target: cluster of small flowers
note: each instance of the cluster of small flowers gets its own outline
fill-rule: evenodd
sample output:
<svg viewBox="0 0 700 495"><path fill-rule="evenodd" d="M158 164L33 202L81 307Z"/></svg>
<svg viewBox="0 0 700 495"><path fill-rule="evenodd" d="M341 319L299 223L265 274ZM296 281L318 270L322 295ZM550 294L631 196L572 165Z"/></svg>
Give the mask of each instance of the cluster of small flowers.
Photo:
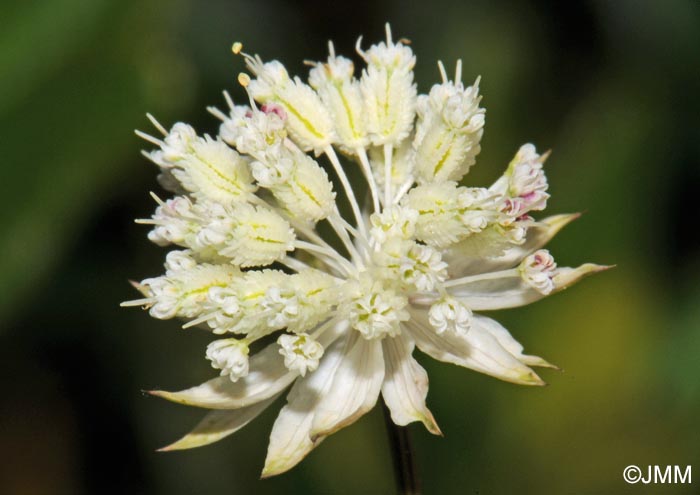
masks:
<svg viewBox="0 0 700 495"><path fill-rule="evenodd" d="M228 435L252 419L291 383L295 384L273 430L264 474L276 474L292 467L324 437L370 410L381 392L396 424L421 420L432 433L440 432L425 404L427 376L411 355L415 346L434 357L517 383L536 385L544 383L528 366L549 366L544 359L523 354L522 347L500 324L473 311L517 307L564 288L599 267L559 268L543 245L578 215L561 215L537 221L530 214L544 209L549 195L542 165L548 155L539 155L530 143L521 147L502 176L489 188L459 185L478 156L485 118L477 82L468 87L462 83L460 62L451 81L440 62L442 81L420 96L413 80L415 57L407 44L393 41L387 25L387 41L357 51L367 66L357 78L352 60L336 55L332 44L327 62L312 64L307 83L288 74L282 63L242 54L253 77L242 73L238 80L250 96L250 106L235 105L226 93L229 110L209 109L221 122L218 137L199 136L192 127L178 122L168 131L152 119L164 137L160 139L138 133L158 147L145 155L161 168L161 183L178 195L159 204L153 217L140 222L153 225L149 238L157 244L182 247L168 254L165 275L135 284L145 297L125 305L144 305L154 318L186 318L188 326L208 327L214 334L236 335L211 342L205 355L224 377L179 393L155 393L183 403L233 411L207 419L207 436L195 431L169 448L185 448L205 444ZM357 166L367 182L371 207L364 211L344 171L347 166ZM332 181L317 159L323 155L339 183L353 215L353 221L341 217ZM277 341L251 357L250 344L276 333ZM333 236L325 240L315 228L324 220ZM211 435L213 420L218 421L220 435ZM343 166L336 149L348 160ZM233 53L243 53L237 42Z"/></svg>

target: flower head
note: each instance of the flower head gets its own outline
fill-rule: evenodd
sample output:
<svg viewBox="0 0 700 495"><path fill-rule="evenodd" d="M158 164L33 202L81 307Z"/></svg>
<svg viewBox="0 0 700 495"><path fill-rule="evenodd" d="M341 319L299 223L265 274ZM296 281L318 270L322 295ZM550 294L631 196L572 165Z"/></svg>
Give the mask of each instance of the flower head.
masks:
<svg viewBox="0 0 700 495"><path fill-rule="evenodd" d="M381 395L397 425L421 421L431 433L441 433L425 402L429 378L412 356L415 347L435 358L518 384L543 385L530 366L552 366L542 359L528 354L503 326L478 312L522 306L566 288L584 276L606 268L588 263L577 268L558 267L544 245L578 215L560 215L536 220L530 215L545 208L548 195L543 165L547 155L539 155L531 143L521 147L501 178L488 188L460 184L479 154L485 115L477 83L464 86L459 62L452 81L440 62L442 81L420 96L413 81L414 54L406 43L394 41L387 25L387 40L364 50L356 46L367 67L358 72L349 59L336 55L332 43L327 61L312 63L308 83L289 75L282 63L244 54L250 74L238 77L250 96L251 106L235 105L226 94L229 110L210 109L221 121L218 137L199 136L191 126L177 122L169 131L153 120L163 138L139 134L157 147L145 154L160 168L163 181L177 196L158 203L152 218L139 221L153 226L148 238L160 246L175 246L166 258L166 274L134 284L144 297L123 304L144 306L155 319L184 318L186 327L196 326L224 336L210 343L204 355L223 375L181 392L151 392L173 401L214 410L190 434L165 449L189 448L212 443L240 429L291 387L271 433L264 477L291 469L325 437L356 420L374 406ZM354 190L346 175L345 168L358 166L367 184ZM336 201L347 201L352 217L344 218ZM369 207L363 211L358 191L368 191ZM326 169L331 168L338 183L331 182Z"/></svg>
<svg viewBox="0 0 700 495"><path fill-rule="evenodd" d="M246 343L234 338L215 340L208 345L206 351L206 358L210 360L213 368L221 370L221 375L224 376L228 375L233 382L244 376L248 375L249 371L249 363L248 359L249 349Z"/></svg>

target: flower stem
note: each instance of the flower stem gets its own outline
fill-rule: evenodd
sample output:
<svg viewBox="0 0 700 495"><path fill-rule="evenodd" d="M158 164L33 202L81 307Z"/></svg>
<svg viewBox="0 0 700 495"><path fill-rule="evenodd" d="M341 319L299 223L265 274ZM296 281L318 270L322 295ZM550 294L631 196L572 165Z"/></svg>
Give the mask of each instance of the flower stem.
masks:
<svg viewBox="0 0 700 495"><path fill-rule="evenodd" d="M382 400L382 407L389 440L393 463L398 495L421 495L420 483L416 468L414 451L408 428L397 425L392 421L390 411L386 405Z"/></svg>

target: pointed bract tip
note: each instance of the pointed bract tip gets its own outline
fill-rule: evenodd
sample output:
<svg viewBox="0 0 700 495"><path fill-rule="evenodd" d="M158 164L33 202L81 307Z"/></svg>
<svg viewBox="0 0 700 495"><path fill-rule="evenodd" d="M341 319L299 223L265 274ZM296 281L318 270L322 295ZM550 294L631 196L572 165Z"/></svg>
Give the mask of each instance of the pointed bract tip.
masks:
<svg viewBox="0 0 700 495"><path fill-rule="evenodd" d="M597 268L596 272L601 272L609 270L617 267L617 264L612 264L614 265L597 265L598 268Z"/></svg>
<svg viewBox="0 0 700 495"><path fill-rule="evenodd" d="M563 372L563 369L560 367L551 363L547 362L546 361L546 365L544 364L539 366L543 367L559 372Z"/></svg>
<svg viewBox="0 0 700 495"><path fill-rule="evenodd" d="M534 366L542 368L552 369L555 370L560 371L559 367L538 356L525 356L521 360L523 363L529 366Z"/></svg>
<svg viewBox="0 0 700 495"><path fill-rule="evenodd" d="M591 263L587 263L575 268L562 268L560 272L555 275L553 279L555 286L553 293L564 290L565 289L587 276L605 271L615 267L617 265L600 265Z"/></svg>
<svg viewBox="0 0 700 495"><path fill-rule="evenodd" d="M178 445L182 442L179 439L178 441L157 449L154 451L159 452L172 452L174 451L187 449L188 447Z"/></svg>
<svg viewBox="0 0 700 495"><path fill-rule="evenodd" d="M424 425L428 431L430 433L437 436L444 437L444 435L439 426L432 415L428 417L421 418L421 421Z"/></svg>
<svg viewBox="0 0 700 495"><path fill-rule="evenodd" d="M266 464L263 469L260 475L260 479L267 479L284 473L291 469L294 466L283 466L274 464L270 465Z"/></svg>
<svg viewBox="0 0 700 495"><path fill-rule="evenodd" d="M542 224L547 226L552 236L555 235L565 227L574 221L581 217L582 213L578 212L576 213L558 214L545 218L541 221Z"/></svg>
<svg viewBox="0 0 700 495"><path fill-rule="evenodd" d="M522 381L521 383L525 385L534 386L545 386L548 384L539 377L536 373L531 371L531 372L521 377Z"/></svg>

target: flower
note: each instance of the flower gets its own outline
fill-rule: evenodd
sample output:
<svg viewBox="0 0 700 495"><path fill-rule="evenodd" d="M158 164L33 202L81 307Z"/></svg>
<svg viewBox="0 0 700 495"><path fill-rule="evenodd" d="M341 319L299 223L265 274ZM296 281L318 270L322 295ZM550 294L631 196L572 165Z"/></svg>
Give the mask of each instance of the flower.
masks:
<svg viewBox="0 0 700 495"><path fill-rule="evenodd" d="M386 41L358 51L367 66L358 74L351 60L336 55L331 43L328 61L312 64L307 83L290 75L281 63L243 54L250 73L238 76L250 98L250 106L235 105L226 93L229 110L209 109L221 122L218 136L198 135L192 127L179 122L167 130L151 117L162 138L137 133L157 147L145 155L161 169L161 181L176 197L158 203L154 216L139 222L153 226L148 238L160 246L176 246L166 257L166 274L134 284L144 297L123 304L146 307L155 319L185 318L185 327L199 327L227 337L212 341L205 354L222 376L179 392L151 391L168 400L212 410L193 431L163 450L185 449L212 443L244 427L283 393L287 401L273 426L263 476L278 475L294 466L328 435L348 425L373 408L381 395L397 425L421 421L431 433L442 434L426 403L428 376L412 355L415 347L432 357L518 384L539 386L544 383L531 367L552 367L544 359L523 353L523 348L500 323L478 312L522 306L567 288L582 277L607 267L587 263L577 268L559 267L543 246L578 214L557 215L537 220L530 215L545 208L548 196L543 156L530 143L522 146L503 174L490 188L460 185L478 155L485 122L478 82L464 85L459 61L453 81L439 62L442 81L419 96L412 75L416 60L408 44L393 41L388 24ZM366 182L368 209L346 177L346 167L358 167ZM337 204L346 200L353 218L343 218ZM315 227L325 222L326 238Z"/></svg>

